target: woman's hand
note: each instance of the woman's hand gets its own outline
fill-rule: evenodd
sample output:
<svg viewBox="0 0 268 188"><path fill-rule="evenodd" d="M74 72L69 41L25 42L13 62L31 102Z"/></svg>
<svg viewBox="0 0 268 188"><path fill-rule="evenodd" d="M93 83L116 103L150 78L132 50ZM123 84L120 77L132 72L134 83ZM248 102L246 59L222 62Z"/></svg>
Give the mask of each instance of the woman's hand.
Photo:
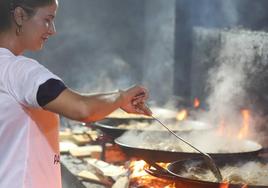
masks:
<svg viewBox="0 0 268 188"><path fill-rule="evenodd" d="M120 91L122 98L122 102L121 109L122 109L128 113L142 114L144 115L151 116L152 112L151 111L146 105L146 101L148 98L149 97L147 89L141 86L134 86L124 90L120 90Z"/></svg>

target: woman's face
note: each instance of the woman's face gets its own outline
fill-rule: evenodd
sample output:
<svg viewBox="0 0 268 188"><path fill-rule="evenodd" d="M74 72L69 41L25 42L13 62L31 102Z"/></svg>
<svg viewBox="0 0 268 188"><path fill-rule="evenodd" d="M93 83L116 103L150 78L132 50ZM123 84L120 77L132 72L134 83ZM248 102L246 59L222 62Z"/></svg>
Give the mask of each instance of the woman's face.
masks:
<svg viewBox="0 0 268 188"><path fill-rule="evenodd" d="M47 6L41 7L36 9L36 13L31 17L29 18L23 23L22 28L21 38L24 49L31 50L38 50L42 48L44 43L51 35L55 34L56 30L55 31L54 18L55 18L58 5L58 1L54 1L56 2L52 4Z"/></svg>

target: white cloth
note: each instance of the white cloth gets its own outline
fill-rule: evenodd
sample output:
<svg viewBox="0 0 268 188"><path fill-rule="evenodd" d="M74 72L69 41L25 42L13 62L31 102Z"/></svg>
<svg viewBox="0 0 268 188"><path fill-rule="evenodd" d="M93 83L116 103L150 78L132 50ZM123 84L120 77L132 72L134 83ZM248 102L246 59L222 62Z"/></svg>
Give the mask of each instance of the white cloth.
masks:
<svg viewBox="0 0 268 188"><path fill-rule="evenodd" d="M49 71L35 60L21 56L16 56L7 49L0 47L0 188L61 188L61 178L59 158L59 145L58 141L59 119L56 114L43 110L38 104L36 97L39 86L50 78L60 79Z"/></svg>

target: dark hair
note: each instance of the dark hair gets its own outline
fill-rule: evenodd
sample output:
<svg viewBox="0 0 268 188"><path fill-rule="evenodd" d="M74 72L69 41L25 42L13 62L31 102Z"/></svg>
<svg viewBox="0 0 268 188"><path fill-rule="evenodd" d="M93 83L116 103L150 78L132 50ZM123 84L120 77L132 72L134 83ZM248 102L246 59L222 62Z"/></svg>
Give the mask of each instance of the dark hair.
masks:
<svg viewBox="0 0 268 188"><path fill-rule="evenodd" d="M12 21L13 17L12 13L13 13L16 7L22 7L29 16L33 16L35 14L36 8L37 8L49 5L55 2L55 0L0 0L0 32L9 29L11 26Z"/></svg>

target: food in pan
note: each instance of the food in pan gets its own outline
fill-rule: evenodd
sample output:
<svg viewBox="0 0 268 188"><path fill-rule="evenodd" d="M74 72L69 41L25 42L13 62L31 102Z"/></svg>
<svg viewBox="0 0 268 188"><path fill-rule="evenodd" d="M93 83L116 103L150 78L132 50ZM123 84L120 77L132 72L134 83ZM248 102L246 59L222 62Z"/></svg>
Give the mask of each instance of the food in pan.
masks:
<svg viewBox="0 0 268 188"><path fill-rule="evenodd" d="M211 153L235 153L257 151L263 147L261 145L253 141L247 140L242 140L234 138L228 138L221 136L216 135L212 130L201 131L194 131L183 133L177 133L184 139L199 149L204 152ZM140 132L134 131L129 131L122 135L119 139L120 142L125 143L133 147L144 149L156 150L178 152L187 152L191 153L196 151L167 132L155 132L151 133L150 131L144 131Z"/></svg>
<svg viewBox="0 0 268 188"><path fill-rule="evenodd" d="M183 121L171 121L165 122L166 126L172 130L175 131L183 131L196 130L200 130L209 129L210 127L209 125L203 122L190 120L187 120ZM136 130L162 130L166 131L167 130L163 127L159 125L160 124L154 121L151 122L147 121L131 121L127 124L120 124L116 127L123 129Z"/></svg>
<svg viewBox="0 0 268 188"><path fill-rule="evenodd" d="M233 184L237 184L258 185L264 185L268 186L268 164L257 161L250 161L245 163L243 162L232 165L228 165L228 164L220 168L221 173L223 177L224 181ZM215 177L210 170L207 169L202 166L195 164L188 164L189 166L185 168L187 170L179 175L185 178L204 181L213 182L217 182L216 178Z"/></svg>

